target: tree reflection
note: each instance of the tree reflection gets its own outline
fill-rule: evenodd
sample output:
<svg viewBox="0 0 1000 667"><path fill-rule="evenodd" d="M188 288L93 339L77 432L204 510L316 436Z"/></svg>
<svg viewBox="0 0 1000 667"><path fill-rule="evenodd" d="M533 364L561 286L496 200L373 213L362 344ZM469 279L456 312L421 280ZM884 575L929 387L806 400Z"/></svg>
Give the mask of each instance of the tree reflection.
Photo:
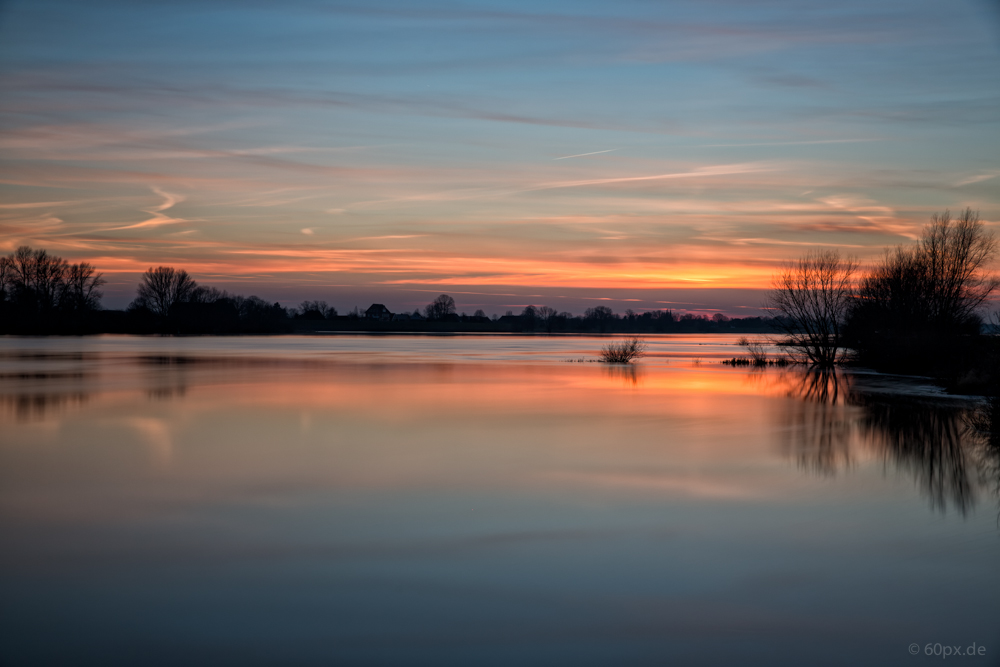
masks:
<svg viewBox="0 0 1000 667"><path fill-rule="evenodd" d="M813 371L789 376L788 397L796 399L784 414L783 449L804 468L827 476L851 466L858 453L854 448L863 448L913 478L935 508L943 510L950 505L964 515L975 505L977 498L985 492L1000 496L1000 441L995 432L975 427L974 411L968 406L919 395L867 391L855 376L838 374L833 371Z"/></svg>
<svg viewBox="0 0 1000 667"><path fill-rule="evenodd" d="M71 407L75 408L82 407L88 400L90 394L82 392L47 393L38 392L34 393L24 393L9 395L0 395L0 403L4 408L4 412L12 413L18 422L42 421L51 416L52 412L58 412Z"/></svg>
<svg viewBox="0 0 1000 667"><path fill-rule="evenodd" d="M628 386L637 387L642 379L642 371L635 366L630 364L614 364L604 366L604 371L607 376L619 380L624 384Z"/></svg>
<svg viewBox="0 0 1000 667"><path fill-rule="evenodd" d="M974 411L968 415L968 425L975 434L977 443L973 453L976 468L981 472L985 484L990 485L994 494L1000 500L1000 397L993 396L986 400Z"/></svg>
<svg viewBox="0 0 1000 667"><path fill-rule="evenodd" d="M832 475L841 469L851 466L851 440L855 427L842 398L843 392L841 377L834 371L822 369L813 369L801 375L798 382L793 382L788 395L798 400L790 406L784 437L783 449L790 455L795 457L799 465L822 475Z"/></svg>
<svg viewBox="0 0 1000 667"><path fill-rule="evenodd" d="M88 400L91 394L85 389L95 375L86 365L93 357L85 353L73 352L65 353L7 351L0 354L0 363L3 369L0 373L0 416L12 415L17 422L30 422L43 421L55 413L70 409L81 408Z"/></svg>
<svg viewBox="0 0 1000 667"><path fill-rule="evenodd" d="M851 400L864 408L861 433L869 445L889 462L912 474L935 508L945 509L950 501L963 515L975 504L977 473L970 456L974 440L965 420L966 409L925 401L874 394L855 393Z"/></svg>

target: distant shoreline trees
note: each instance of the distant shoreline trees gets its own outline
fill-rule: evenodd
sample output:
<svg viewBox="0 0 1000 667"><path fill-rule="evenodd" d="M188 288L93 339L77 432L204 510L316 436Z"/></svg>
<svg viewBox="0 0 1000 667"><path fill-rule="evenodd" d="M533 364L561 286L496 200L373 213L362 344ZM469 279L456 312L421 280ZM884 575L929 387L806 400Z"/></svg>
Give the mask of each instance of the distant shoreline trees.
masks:
<svg viewBox="0 0 1000 667"><path fill-rule="evenodd" d="M148 269L142 276L134 299L126 309L132 320L132 326L144 332L194 334L277 333L289 331L288 312L277 303L271 304L255 296L245 297L201 286L183 270L160 266ZM305 302L312 307L327 310L325 302Z"/></svg>
<svg viewBox="0 0 1000 667"><path fill-rule="evenodd" d="M160 317L167 318L178 303L190 301L198 287L197 283L183 270L160 266L155 269L150 268L142 275L137 291L136 299L130 304L130 309L136 309L143 308Z"/></svg>
<svg viewBox="0 0 1000 667"><path fill-rule="evenodd" d="M425 320L418 311L395 318L375 320L365 317L358 307L343 317L324 301L303 301L298 308L286 308L254 296L244 297L201 285L183 269L161 266L148 268L141 276L135 297L124 311L101 309L103 277L88 263L69 264L59 258L25 247L7 257L0 257L0 333L37 334L85 334L106 333L212 335L328 330L332 331L469 332L574 334L735 333L771 333L774 320L766 317L733 318L717 313L713 316L690 314L679 316L667 309L637 313L630 309L620 316L607 306L593 307L581 317L543 305L526 305L520 315L488 316L481 308L472 315L458 314L454 298L443 293L423 310L431 317Z"/></svg>
<svg viewBox="0 0 1000 667"><path fill-rule="evenodd" d="M0 317L5 323L5 329L26 333L45 331L73 333L85 327L89 316L100 309L101 287L106 281L88 262L70 264L62 258L49 254L44 250L34 250L28 246L22 246L8 256L0 257Z"/></svg>
<svg viewBox="0 0 1000 667"><path fill-rule="evenodd" d="M442 294L425 308L425 315L428 320L444 320L456 314L456 305L454 299L450 296L446 294Z"/></svg>

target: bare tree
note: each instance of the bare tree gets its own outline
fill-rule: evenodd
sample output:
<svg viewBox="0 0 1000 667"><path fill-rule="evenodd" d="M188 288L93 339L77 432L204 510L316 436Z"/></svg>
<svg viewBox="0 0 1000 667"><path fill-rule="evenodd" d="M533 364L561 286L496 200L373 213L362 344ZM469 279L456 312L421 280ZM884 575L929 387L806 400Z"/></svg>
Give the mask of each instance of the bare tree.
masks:
<svg viewBox="0 0 1000 667"><path fill-rule="evenodd" d="M57 305L59 292L69 267L66 261L58 257L50 255L44 250L33 250L27 246L20 246L8 259L9 280L15 298L23 303L30 302L41 311L50 311Z"/></svg>
<svg viewBox="0 0 1000 667"><path fill-rule="evenodd" d="M586 309L584 317L588 322L596 323L599 327L600 332L604 333L607 324L615 319L615 315L611 308L606 306L597 306L595 307Z"/></svg>
<svg viewBox="0 0 1000 667"><path fill-rule="evenodd" d="M67 261L44 250L34 250L27 246L21 246L13 253L0 259L0 298L8 317L20 322L15 328L36 327L44 329L66 325L71 320L61 320L61 316L82 315L89 311L100 309L101 290L104 280L87 261L70 265ZM81 322L74 318L76 325Z"/></svg>
<svg viewBox="0 0 1000 667"><path fill-rule="evenodd" d="M69 265L62 287L59 300L62 308L69 311L80 312L99 309L103 293L99 288L106 282L93 266L86 262Z"/></svg>
<svg viewBox="0 0 1000 667"><path fill-rule="evenodd" d="M1000 285L1000 280L994 275L988 275L983 272L984 267L997 255L997 241L993 234L985 231L977 213L968 208L957 218L951 221L949 210L940 215L934 215L921 240L918 252L923 256L928 267L929 279L935 289L930 290L930 305L933 318L962 320L975 316L977 310Z"/></svg>
<svg viewBox="0 0 1000 667"><path fill-rule="evenodd" d="M151 268L144 273L137 290L137 297L133 303L134 306L146 307L155 314L166 317L174 305L189 300L197 288L197 284L185 271L162 266L155 269Z"/></svg>
<svg viewBox="0 0 1000 667"><path fill-rule="evenodd" d="M428 319L437 320L443 319L456 313L456 307L454 299L448 295L443 294L439 296L430 304L425 309L425 314Z"/></svg>
<svg viewBox="0 0 1000 667"><path fill-rule="evenodd" d="M4 256L0 258L0 303L6 302L10 295L13 285L13 265L11 261L8 257Z"/></svg>
<svg viewBox="0 0 1000 667"><path fill-rule="evenodd" d="M300 304L298 318L310 320L322 320L331 318L337 315L336 309L329 306L324 300L314 301L305 300Z"/></svg>
<svg viewBox="0 0 1000 667"><path fill-rule="evenodd" d="M842 258L836 250L812 252L786 268L774 278L772 288L767 300L767 306L778 313L777 323L787 335L785 345L798 352L814 366L831 367L836 363L843 344L843 326L851 304L852 294L852 277L859 265L853 258Z"/></svg>
<svg viewBox="0 0 1000 667"><path fill-rule="evenodd" d="M968 208L954 221L947 210L942 216L935 213L917 245L890 249L859 285L858 302L852 314L852 323L863 332L926 331L947 334L976 332L981 321L977 312L1000 284L996 276L986 273L985 268L997 254L997 240L984 229L977 213Z"/></svg>
<svg viewBox="0 0 1000 667"><path fill-rule="evenodd" d="M544 325L547 332L551 333L554 321L557 315L556 309L546 306L538 306L535 311L535 318Z"/></svg>

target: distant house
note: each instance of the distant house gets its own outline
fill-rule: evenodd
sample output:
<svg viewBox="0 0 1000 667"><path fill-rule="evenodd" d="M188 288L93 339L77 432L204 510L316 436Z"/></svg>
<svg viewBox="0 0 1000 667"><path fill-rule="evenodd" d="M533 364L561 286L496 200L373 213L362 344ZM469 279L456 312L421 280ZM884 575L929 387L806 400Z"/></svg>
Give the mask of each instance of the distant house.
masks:
<svg viewBox="0 0 1000 667"><path fill-rule="evenodd" d="M365 312L365 318L367 319L381 321L391 321L393 314L382 304L372 304Z"/></svg>
<svg viewBox="0 0 1000 667"><path fill-rule="evenodd" d="M411 315L407 313L398 313L392 315L392 321L396 322L397 321L411 321Z"/></svg>

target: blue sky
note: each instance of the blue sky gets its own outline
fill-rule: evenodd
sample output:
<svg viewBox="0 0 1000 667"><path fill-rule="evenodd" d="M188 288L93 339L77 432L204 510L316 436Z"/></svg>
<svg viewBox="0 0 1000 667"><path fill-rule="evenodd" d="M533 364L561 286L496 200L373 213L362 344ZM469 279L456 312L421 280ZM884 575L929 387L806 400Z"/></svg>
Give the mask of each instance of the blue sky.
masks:
<svg viewBox="0 0 1000 667"><path fill-rule="evenodd" d="M379 300L395 310L417 308L441 291L455 295L460 310L502 312L534 302L576 312L602 301L618 310L666 307L697 312L757 313L762 290L780 264L813 248L836 247L867 260L889 245L912 242L933 212L972 206L994 228L1000 214L1000 8L997 2L386 2L35 2L0 4L0 252L24 243L97 264L109 278L107 306L127 304L141 270L160 263L186 268L202 282L290 303L320 297L343 309Z"/></svg>

